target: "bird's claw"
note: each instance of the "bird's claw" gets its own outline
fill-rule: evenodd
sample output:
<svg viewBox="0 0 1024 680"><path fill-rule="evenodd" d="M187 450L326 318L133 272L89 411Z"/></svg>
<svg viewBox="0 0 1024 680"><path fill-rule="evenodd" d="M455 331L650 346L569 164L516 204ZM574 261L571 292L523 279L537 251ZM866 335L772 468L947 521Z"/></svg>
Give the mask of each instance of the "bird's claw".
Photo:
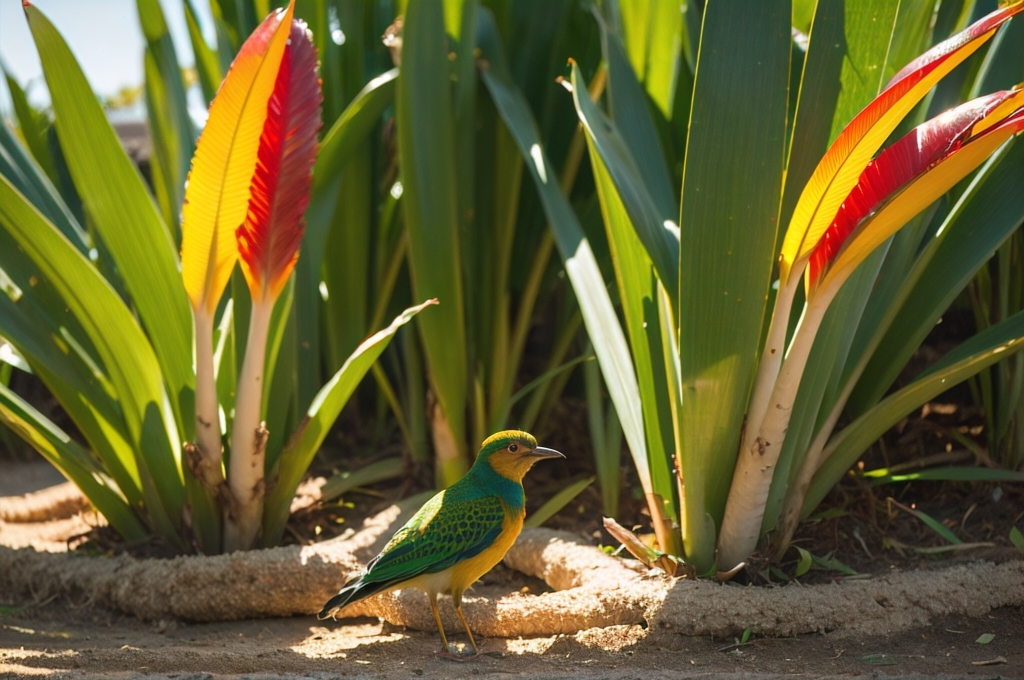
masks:
<svg viewBox="0 0 1024 680"><path fill-rule="evenodd" d="M437 652L437 657L440 658L460 662L464 662L478 657L483 653L478 649L476 649L471 653L455 651L452 647L447 648L443 647Z"/></svg>

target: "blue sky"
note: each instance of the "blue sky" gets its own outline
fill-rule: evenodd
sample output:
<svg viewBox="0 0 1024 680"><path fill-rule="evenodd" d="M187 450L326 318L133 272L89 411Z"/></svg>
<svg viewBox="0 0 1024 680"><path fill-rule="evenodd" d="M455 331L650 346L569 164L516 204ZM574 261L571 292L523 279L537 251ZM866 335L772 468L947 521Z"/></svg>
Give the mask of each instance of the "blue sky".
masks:
<svg viewBox="0 0 1024 680"><path fill-rule="evenodd" d="M33 0L33 4L45 13L61 33L77 58L94 90L101 95L112 95L123 87L139 85L143 80L144 41L139 23L135 0ZM23 13L20 0L0 0L0 58L7 69L23 87L28 86L30 101L38 107L49 103L38 55ZM183 3L179 0L160 0L182 66L191 66L194 60L185 22ZM207 39L212 43L212 23L207 2L200 0L196 4ZM0 112L10 116L11 109L9 93L4 81L0 86Z"/></svg>

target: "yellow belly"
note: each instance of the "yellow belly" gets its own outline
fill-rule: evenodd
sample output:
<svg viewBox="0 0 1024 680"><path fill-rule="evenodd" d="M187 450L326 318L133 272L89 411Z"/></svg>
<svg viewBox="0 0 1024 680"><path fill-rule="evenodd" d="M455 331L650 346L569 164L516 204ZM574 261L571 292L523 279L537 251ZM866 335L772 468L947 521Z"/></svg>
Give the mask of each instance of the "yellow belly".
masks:
<svg viewBox="0 0 1024 680"><path fill-rule="evenodd" d="M501 532L493 544L478 554L453 566L451 570L451 580L450 591L454 598L459 599L464 591L501 561L522 530L525 513L525 509L513 513L505 506L506 515Z"/></svg>

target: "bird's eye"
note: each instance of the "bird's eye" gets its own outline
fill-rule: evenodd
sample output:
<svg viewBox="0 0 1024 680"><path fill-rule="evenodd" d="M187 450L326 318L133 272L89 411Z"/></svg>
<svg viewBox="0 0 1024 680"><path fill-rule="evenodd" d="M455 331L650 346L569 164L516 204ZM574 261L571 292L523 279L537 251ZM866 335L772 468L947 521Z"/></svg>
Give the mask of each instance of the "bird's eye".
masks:
<svg viewBox="0 0 1024 680"><path fill-rule="evenodd" d="M518 446L515 444L511 444L508 448L509 452L514 453L518 450Z"/></svg>

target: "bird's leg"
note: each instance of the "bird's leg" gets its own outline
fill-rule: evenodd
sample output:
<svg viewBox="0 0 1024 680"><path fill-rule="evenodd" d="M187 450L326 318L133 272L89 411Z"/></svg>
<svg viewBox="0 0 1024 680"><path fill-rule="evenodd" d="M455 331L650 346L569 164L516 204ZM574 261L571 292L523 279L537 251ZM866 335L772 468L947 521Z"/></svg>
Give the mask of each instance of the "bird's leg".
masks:
<svg viewBox="0 0 1024 680"><path fill-rule="evenodd" d="M455 609L467 633L470 642L476 657L481 653L475 641L470 627L463 614L461 603L461 597L456 602Z"/></svg>
<svg viewBox="0 0 1024 680"><path fill-rule="evenodd" d="M442 649L440 653L444 655L450 655L451 651L445 633L437 605L437 593L432 593L428 595L431 608L437 624L442 643Z"/></svg>

